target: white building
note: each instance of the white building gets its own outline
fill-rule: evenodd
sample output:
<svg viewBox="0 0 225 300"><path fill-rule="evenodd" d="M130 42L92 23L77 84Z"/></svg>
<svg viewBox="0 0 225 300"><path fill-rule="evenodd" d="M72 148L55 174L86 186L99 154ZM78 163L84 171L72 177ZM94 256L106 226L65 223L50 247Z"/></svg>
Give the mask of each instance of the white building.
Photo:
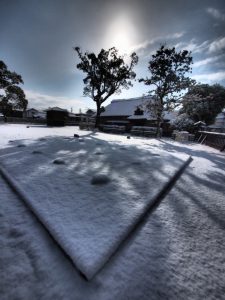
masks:
<svg viewBox="0 0 225 300"><path fill-rule="evenodd" d="M223 111L217 115L217 118L216 116L214 126L220 128L225 128L225 109L223 109Z"/></svg>
<svg viewBox="0 0 225 300"><path fill-rule="evenodd" d="M23 118L41 119L46 119L46 112L40 111L33 108L29 109L27 109L27 110L23 112Z"/></svg>
<svg viewBox="0 0 225 300"><path fill-rule="evenodd" d="M114 121L123 120L131 121L134 120L140 120L151 121L155 120L155 118L145 111L145 103L152 100L152 97L148 96L143 96L145 97L141 97L126 99L121 99L113 100L110 104L105 107L105 111L101 114L101 120L104 121L111 120L109 121L116 120ZM175 119L177 114L176 112L171 112L165 111L163 117L165 121L169 122ZM140 109L138 113L137 111L138 107ZM142 110L142 113L140 113L140 110Z"/></svg>

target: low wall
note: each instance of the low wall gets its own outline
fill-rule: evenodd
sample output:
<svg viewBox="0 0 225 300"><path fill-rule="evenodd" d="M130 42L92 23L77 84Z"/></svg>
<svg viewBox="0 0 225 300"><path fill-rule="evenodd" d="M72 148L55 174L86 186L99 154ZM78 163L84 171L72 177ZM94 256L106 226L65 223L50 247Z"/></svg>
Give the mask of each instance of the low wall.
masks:
<svg viewBox="0 0 225 300"><path fill-rule="evenodd" d="M28 123L33 124L46 124L46 120L44 119L40 119L24 118L20 118L10 117L6 117L5 120L5 122L9 123L26 124Z"/></svg>
<svg viewBox="0 0 225 300"><path fill-rule="evenodd" d="M199 135L198 142L202 143L200 144L205 144L212 147L217 149L223 151L225 146L225 133L212 132L206 131L199 131Z"/></svg>

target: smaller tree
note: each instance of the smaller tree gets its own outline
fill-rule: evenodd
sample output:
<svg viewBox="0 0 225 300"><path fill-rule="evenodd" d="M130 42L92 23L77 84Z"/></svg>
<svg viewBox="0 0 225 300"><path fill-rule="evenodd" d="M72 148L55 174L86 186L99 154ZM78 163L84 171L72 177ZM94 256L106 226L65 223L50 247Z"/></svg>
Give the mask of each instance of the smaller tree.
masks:
<svg viewBox="0 0 225 300"><path fill-rule="evenodd" d="M178 52L174 48L168 48L164 45L162 45L159 50L156 51L156 54L152 55L148 68L151 74L150 78L142 79L138 80L141 82L152 87L153 88L150 94L154 96L152 101L149 101L147 108L148 111L152 111L156 118L157 122L157 136L161 135L160 134L160 127L163 120L163 113L164 109L168 110L173 109L180 103L181 96L181 92L189 87L195 83L195 81L185 75L186 73L191 72L191 68L192 60L191 53L185 50Z"/></svg>
<svg viewBox="0 0 225 300"><path fill-rule="evenodd" d="M23 81L21 75L18 75L17 73L9 71L6 65L3 61L0 61L0 89L4 89L3 90L10 86L15 85L17 85L23 83Z"/></svg>
<svg viewBox="0 0 225 300"><path fill-rule="evenodd" d="M187 130L185 131L193 132L194 128L194 121L185 113L181 113L183 114L179 114L176 119L172 122L172 127L173 125L176 129L181 130Z"/></svg>
<svg viewBox="0 0 225 300"><path fill-rule="evenodd" d="M2 94L0 94L0 107L1 111L5 114L9 111L10 111L14 109L20 109L25 110L27 106L28 102L25 95L23 91L18 85L23 83L22 77L16 73L14 72L9 71L7 67L3 61L0 61L0 91L2 91Z"/></svg>
<svg viewBox="0 0 225 300"><path fill-rule="evenodd" d="M225 106L225 89L222 85L216 84L211 86L207 84L199 84L190 88L183 98L182 103L182 108L181 112L185 113L196 122L201 121L205 122L208 125L213 123L218 113L220 113Z"/></svg>
<svg viewBox="0 0 225 300"><path fill-rule="evenodd" d="M96 118L95 127L98 127L99 123L102 105L109 97L115 93L120 93L122 88L127 89L132 86L131 80L135 78L136 75L133 71L134 66L137 64L138 60L136 53L132 53L130 57L130 64L126 64L123 57L118 54L118 50L114 47L107 50L102 49L98 55L91 53L86 52L83 54L78 46L74 50L76 51L81 62L77 66L78 69L83 71L87 75L83 80L85 86L83 92L84 95L90 97L96 104L97 109L96 114Z"/></svg>

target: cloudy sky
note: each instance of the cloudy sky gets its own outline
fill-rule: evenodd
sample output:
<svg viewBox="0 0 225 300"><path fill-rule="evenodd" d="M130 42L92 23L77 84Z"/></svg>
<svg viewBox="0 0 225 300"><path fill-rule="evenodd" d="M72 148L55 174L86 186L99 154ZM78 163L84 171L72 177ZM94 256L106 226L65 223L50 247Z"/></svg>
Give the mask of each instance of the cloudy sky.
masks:
<svg viewBox="0 0 225 300"><path fill-rule="evenodd" d="M23 76L24 88L30 107L43 108L57 105L68 109L73 108L73 112L95 107L93 101L83 96L83 73L76 69L78 58L72 48L79 45L83 51L98 51L102 48L108 48L115 45L123 54L136 51L139 56L139 63L135 70L138 78L148 76L147 65L152 53L164 42L169 46L175 46L177 50L186 49L192 51L194 62L192 76L200 82L209 83L219 83L225 86L225 0L219 0L91 0L0 0L0 59L4 61L10 70L14 70ZM135 82L133 89L123 91L119 96L111 97L108 102L114 98L126 98L140 96L148 90L143 84Z"/></svg>

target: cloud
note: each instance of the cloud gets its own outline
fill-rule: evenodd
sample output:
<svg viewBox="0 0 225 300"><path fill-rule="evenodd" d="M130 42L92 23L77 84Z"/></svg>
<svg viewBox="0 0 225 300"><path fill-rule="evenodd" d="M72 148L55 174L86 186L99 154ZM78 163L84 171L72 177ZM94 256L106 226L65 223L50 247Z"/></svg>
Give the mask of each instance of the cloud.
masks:
<svg viewBox="0 0 225 300"><path fill-rule="evenodd" d="M220 51L224 51L225 49L225 37L220 37L215 40L210 42L207 40L201 43L197 43L195 39L193 39L189 42L181 42L176 44L175 47L175 48L180 49L185 49L192 52L193 53L202 53L206 51L209 53L214 53Z"/></svg>
<svg viewBox="0 0 225 300"><path fill-rule="evenodd" d="M221 37L223 38L219 38L212 42L209 46L209 53L213 53L217 51L224 50L225 50L225 37Z"/></svg>
<svg viewBox="0 0 225 300"><path fill-rule="evenodd" d="M26 97L28 100L28 104L29 108L33 108L42 109L50 107L57 106L70 110L72 106L74 112L79 112L79 109L86 110L87 106L87 102L77 99L75 99L67 97L55 96L43 94L34 91L28 90L24 90Z"/></svg>
<svg viewBox="0 0 225 300"><path fill-rule="evenodd" d="M146 40L146 41L143 42L139 44L133 46L132 45L130 49L131 53L132 51L136 51L136 52L138 51L146 48L152 44L154 43L151 41Z"/></svg>
<svg viewBox="0 0 225 300"><path fill-rule="evenodd" d="M209 46L209 41L207 40L199 44L197 43L195 39L193 39L189 42L181 42L175 45L175 48L180 49L185 49L192 52L193 53L200 53L206 50Z"/></svg>
<svg viewBox="0 0 225 300"><path fill-rule="evenodd" d="M198 81L209 82L217 82L225 80L225 71L221 71L219 72L210 73L206 74L202 74L194 75L193 78Z"/></svg>
<svg viewBox="0 0 225 300"><path fill-rule="evenodd" d="M198 61L193 64L193 67L199 67L213 63L223 58L224 58L225 55L223 53L222 55L218 55L218 56L211 57L201 60Z"/></svg>
<svg viewBox="0 0 225 300"><path fill-rule="evenodd" d="M214 18L218 20L225 21L225 13L220 12L218 9L210 7L209 6L206 10L208 14L209 14Z"/></svg>
<svg viewBox="0 0 225 300"><path fill-rule="evenodd" d="M185 33L186 32L177 32L164 36L159 36L150 40L146 40L143 42L139 44L135 45L131 47L131 51L138 51L146 49L150 46L158 42L164 42L169 40L178 39L182 37Z"/></svg>

